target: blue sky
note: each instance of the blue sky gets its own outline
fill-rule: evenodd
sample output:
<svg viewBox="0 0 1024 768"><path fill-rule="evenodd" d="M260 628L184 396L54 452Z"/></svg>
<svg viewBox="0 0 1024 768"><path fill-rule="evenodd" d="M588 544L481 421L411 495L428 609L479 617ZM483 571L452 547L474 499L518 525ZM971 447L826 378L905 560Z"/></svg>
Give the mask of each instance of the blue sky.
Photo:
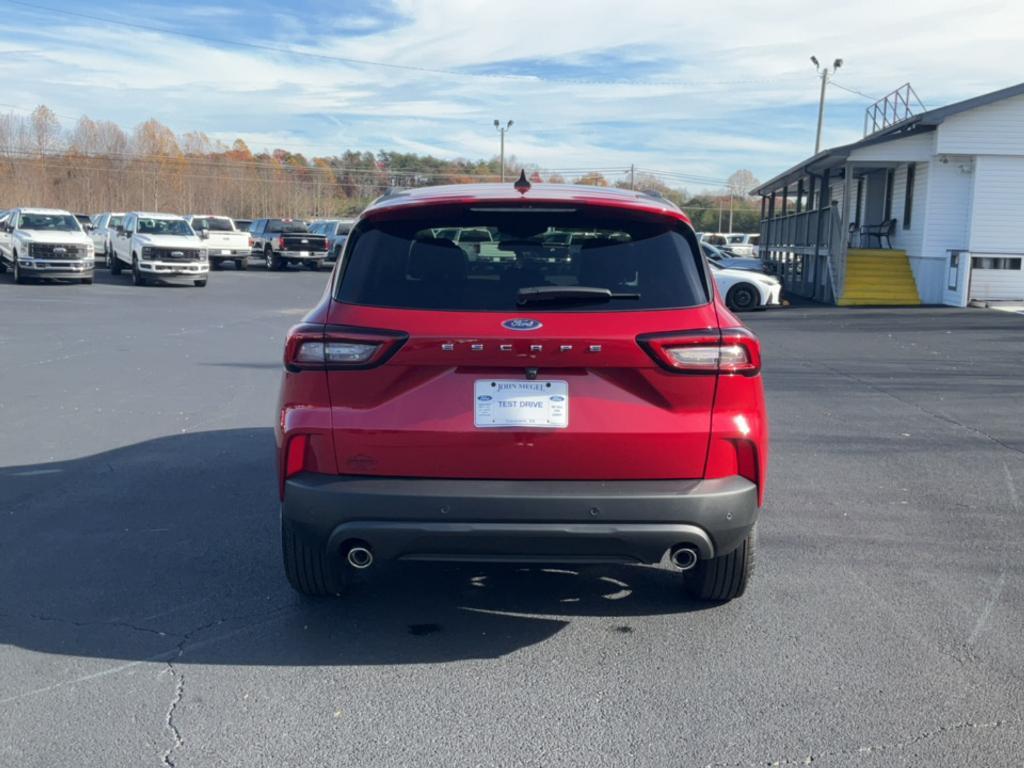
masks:
<svg viewBox="0 0 1024 768"><path fill-rule="evenodd" d="M18 3L1 0L5 21L0 31L0 110L24 110L45 102L70 126L78 115L114 121L129 129L152 116L180 133L197 129L226 142L241 136L254 149L281 147L313 155L352 149L411 151L449 157L485 158L498 152L494 118L516 120L506 145L520 160L555 169L641 167L689 176L688 189L709 187L741 167L764 179L807 156L813 148L818 89L811 53L824 62L844 58L836 82L876 98L909 80L929 107L1014 84L1024 6L1007 2L962 3L948 0L866 1L848 7L791 0L689 4L656 0L566 2L528 0L506 3L448 0L377 2L272 2L168 5L110 0L102 4L58 0ZM837 144L860 138L867 98L830 86L824 143ZM232 42L263 44L279 50L245 47Z"/></svg>

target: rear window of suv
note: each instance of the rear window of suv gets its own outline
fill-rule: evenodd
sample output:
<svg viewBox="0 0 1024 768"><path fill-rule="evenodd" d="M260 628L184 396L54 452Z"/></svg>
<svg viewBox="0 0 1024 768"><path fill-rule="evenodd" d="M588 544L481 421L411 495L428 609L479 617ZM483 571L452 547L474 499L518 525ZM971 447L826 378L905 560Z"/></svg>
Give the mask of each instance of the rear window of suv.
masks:
<svg viewBox="0 0 1024 768"><path fill-rule="evenodd" d="M482 208L433 219L365 220L354 230L336 295L339 301L358 305L427 310L476 311L516 311L529 302L529 311L619 311L681 308L706 304L709 298L699 257L676 221L620 212L577 211L553 212L493 212ZM543 301L531 301L523 296L538 288L547 293ZM607 290L611 296L586 297L586 289Z"/></svg>

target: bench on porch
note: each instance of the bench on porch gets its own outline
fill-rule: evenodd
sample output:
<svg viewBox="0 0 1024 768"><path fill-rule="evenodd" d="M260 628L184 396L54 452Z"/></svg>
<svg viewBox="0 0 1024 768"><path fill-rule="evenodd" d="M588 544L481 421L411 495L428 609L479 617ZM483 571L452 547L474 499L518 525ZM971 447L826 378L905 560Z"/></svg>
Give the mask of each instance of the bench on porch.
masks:
<svg viewBox="0 0 1024 768"><path fill-rule="evenodd" d="M897 222L896 219L890 219L884 223L863 225L859 229L859 234L861 238L867 241L867 245L870 246L870 239L875 238L880 249L882 246L882 240L884 239L886 243L886 248L891 249L891 238L895 232ZM856 229L856 225L851 223L850 231L851 235Z"/></svg>

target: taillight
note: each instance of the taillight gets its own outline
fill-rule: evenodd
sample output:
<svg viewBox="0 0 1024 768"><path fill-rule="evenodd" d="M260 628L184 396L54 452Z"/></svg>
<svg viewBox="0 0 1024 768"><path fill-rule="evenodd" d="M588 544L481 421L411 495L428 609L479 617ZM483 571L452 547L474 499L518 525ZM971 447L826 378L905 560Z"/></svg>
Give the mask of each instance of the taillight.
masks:
<svg viewBox="0 0 1024 768"><path fill-rule="evenodd" d="M249 248L251 248L255 245L255 241L252 237L248 237L248 244Z"/></svg>
<svg viewBox="0 0 1024 768"><path fill-rule="evenodd" d="M282 235L278 239L278 249L283 251L286 248L285 243L285 239Z"/></svg>
<svg viewBox="0 0 1024 768"><path fill-rule="evenodd" d="M335 326L324 326L305 324L293 327L289 332L285 346L284 365L289 371L356 369L367 368L382 364L394 354L407 339L407 334L398 332Z"/></svg>
<svg viewBox="0 0 1024 768"><path fill-rule="evenodd" d="M305 434L296 434L289 439L286 457L284 477L287 479L303 471L306 461L306 454L309 443L309 436Z"/></svg>
<svg viewBox="0 0 1024 768"><path fill-rule="evenodd" d="M744 327L641 335L636 340L662 368L679 373L716 373L752 376L759 372L761 365L760 346L756 336Z"/></svg>

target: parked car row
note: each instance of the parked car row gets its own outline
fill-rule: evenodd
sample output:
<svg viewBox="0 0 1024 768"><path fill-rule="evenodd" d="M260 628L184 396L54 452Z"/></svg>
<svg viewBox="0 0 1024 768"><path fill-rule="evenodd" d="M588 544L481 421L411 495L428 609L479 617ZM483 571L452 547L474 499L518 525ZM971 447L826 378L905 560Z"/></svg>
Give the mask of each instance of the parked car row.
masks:
<svg viewBox="0 0 1024 768"><path fill-rule="evenodd" d="M226 262L232 262L238 270L248 269L250 257L260 258L268 270L280 270L290 265L305 265L313 270L340 257L352 220L317 220L310 226L301 220L274 218L238 220L215 214L176 214L144 212L105 212L91 216L58 209L24 207L0 212L0 273L12 269L16 283L34 279L58 279L92 283L97 265L108 268L114 276L130 271L134 285L179 278L192 281L197 287L206 285L209 271L221 269Z"/></svg>

